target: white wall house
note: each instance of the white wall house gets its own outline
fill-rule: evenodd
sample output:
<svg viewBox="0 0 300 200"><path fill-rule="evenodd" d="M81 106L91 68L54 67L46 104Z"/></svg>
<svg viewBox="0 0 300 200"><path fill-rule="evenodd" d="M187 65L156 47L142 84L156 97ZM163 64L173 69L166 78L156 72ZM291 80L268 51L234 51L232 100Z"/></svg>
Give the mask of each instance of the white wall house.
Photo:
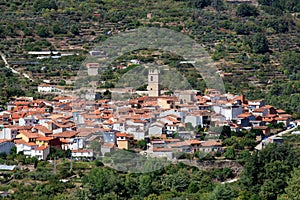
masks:
<svg viewBox="0 0 300 200"><path fill-rule="evenodd" d="M188 115L187 117L186 115L184 122L187 123L191 123L193 127L195 127L199 125L203 126L201 125L203 125L202 121L203 122L202 116Z"/></svg>
<svg viewBox="0 0 300 200"><path fill-rule="evenodd" d="M24 141L23 143L16 143L17 151L17 153L21 152L22 150L25 156L30 156L31 158L31 150L35 149L38 145L33 143L28 143Z"/></svg>
<svg viewBox="0 0 300 200"><path fill-rule="evenodd" d="M83 149L81 150L74 150L70 151L72 152L72 157L75 158L81 159L84 158L92 159L94 158L94 154L92 150Z"/></svg>
<svg viewBox="0 0 300 200"><path fill-rule="evenodd" d="M265 104L264 100L249 100L248 103L250 111L254 111L253 110L261 107L265 105Z"/></svg>
<svg viewBox="0 0 300 200"><path fill-rule="evenodd" d="M33 116L26 116L28 117L20 118L19 121L19 125L22 126L32 126L36 124L38 124L38 119L37 119Z"/></svg>
<svg viewBox="0 0 300 200"><path fill-rule="evenodd" d="M56 87L48 84L41 84L39 85L38 86L38 92L47 92L45 93L55 92L56 91Z"/></svg>
<svg viewBox="0 0 300 200"><path fill-rule="evenodd" d="M43 146L45 145L41 146L40 146L32 150L31 151L31 157L35 156L36 158L37 156L38 160L46 160L48 155L50 154L50 147L48 146Z"/></svg>
<svg viewBox="0 0 300 200"><path fill-rule="evenodd" d="M68 140L70 141L69 142L68 145L67 145L65 150L69 149L72 150L76 150L84 148L84 142L83 138L72 138Z"/></svg>
<svg viewBox="0 0 300 200"><path fill-rule="evenodd" d="M16 138L17 134L18 134L18 130L17 129L9 128L3 128L1 132L0 130L0 139L12 140L12 139Z"/></svg>
<svg viewBox="0 0 300 200"><path fill-rule="evenodd" d="M164 123L162 122L157 122L159 121L152 123L149 128L148 131L149 136L155 136L160 137L162 133L164 127Z"/></svg>
<svg viewBox="0 0 300 200"><path fill-rule="evenodd" d="M237 104L235 105L228 103L229 104L221 105L214 105L213 108L214 112L215 112L224 116L225 116L226 120L231 120L235 118L237 118L237 116L243 113L243 108L242 106Z"/></svg>

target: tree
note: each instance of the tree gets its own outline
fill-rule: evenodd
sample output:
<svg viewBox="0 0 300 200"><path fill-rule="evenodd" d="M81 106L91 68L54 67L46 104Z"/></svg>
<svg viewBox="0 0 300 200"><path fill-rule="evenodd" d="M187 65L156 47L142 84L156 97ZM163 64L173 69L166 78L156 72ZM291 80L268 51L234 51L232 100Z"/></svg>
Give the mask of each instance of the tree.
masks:
<svg viewBox="0 0 300 200"><path fill-rule="evenodd" d="M255 6L247 4L240 4L237 8L236 15L241 17L254 16L258 16L259 14L258 10Z"/></svg>
<svg viewBox="0 0 300 200"><path fill-rule="evenodd" d="M208 199L211 200L230 200L234 199L237 195L238 194L235 194L233 190L226 184L222 185L220 185L216 186L216 187L210 195Z"/></svg>
<svg viewBox="0 0 300 200"><path fill-rule="evenodd" d="M100 153L101 151L101 143L99 141L95 140L93 142L92 140L91 146L90 146L92 150L96 153Z"/></svg>
<svg viewBox="0 0 300 200"><path fill-rule="evenodd" d="M138 184L139 195L142 197L146 197L152 193L152 189L151 185L152 181L150 176L148 175L141 175L139 178L139 186Z"/></svg>
<svg viewBox="0 0 300 200"><path fill-rule="evenodd" d="M142 139L143 140L139 140L137 143L137 146L141 149L145 150L147 146L147 144L146 140Z"/></svg>
<svg viewBox="0 0 300 200"><path fill-rule="evenodd" d="M285 190L285 194L279 196L278 200L299 200L300 198L300 167L296 168L295 167L291 175L291 178L288 179L287 184L288 186L283 190Z"/></svg>
<svg viewBox="0 0 300 200"><path fill-rule="evenodd" d="M87 185L92 196L95 197L98 195L103 195L107 193L113 192L117 193L119 188L118 187L119 180L117 175L113 170L106 168L100 167L102 168L94 168L90 171L88 175L83 178L83 184Z"/></svg>
<svg viewBox="0 0 300 200"><path fill-rule="evenodd" d="M200 8L201 9L210 5L211 4L211 0L194 0L193 4L196 8Z"/></svg>
<svg viewBox="0 0 300 200"><path fill-rule="evenodd" d="M76 25L72 25L70 29L70 32L74 35L79 35L80 31L79 32L79 27Z"/></svg>
<svg viewBox="0 0 300 200"><path fill-rule="evenodd" d="M267 39L265 35L261 33L257 33L253 36L252 40L252 44L251 44L253 52L256 53L265 53L269 51L269 44Z"/></svg>
<svg viewBox="0 0 300 200"><path fill-rule="evenodd" d="M54 25L53 23L52 30L54 34L66 34L67 32L67 31L64 26L63 24L55 23Z"/></svg>
<svg viewBox="0 0 300 200"><path fill-rule="evenodd" d="M224 155L226 159L233 159L231 160L235 159L236 155L236 153L233 147L228 147L225 152Z"/></svg>
<svg viewBox="0 0 300 200"><path fill-rule="evenodd" d="M218 11L220 11L224 9L224 4L223 0L211 0L211 6Z"/></svg>
<svg viewBox="0 0 300 200"><path fill-rule="evenodd" d="M37 26L36 31L38 36L43 37L50 37L51 36L47 28L48 27L42 26Z"/></svg>
<svg viewBox="0 0 300 200"><path fill-rule="evenodd" d="M283 161L276 160L276 161L268 163L264 166L265 171L264 175L264 179L266 180L264 183L261 187L260 196L264 198L264 199L271 200L276 199L277 195L283 193L283 191L286 186L286 181L287 175L290 171L290 167L286 165L285 165Z"/></svg>
<svg viewBox="0 0 300 200"><path fill-rule="evenodd" d="M56 1L54 0L35 0L35 2L33 4L34 9L39 12L43 9L47 9L51 10L52 9L57 10L58 8L56 4Z"/></svg>

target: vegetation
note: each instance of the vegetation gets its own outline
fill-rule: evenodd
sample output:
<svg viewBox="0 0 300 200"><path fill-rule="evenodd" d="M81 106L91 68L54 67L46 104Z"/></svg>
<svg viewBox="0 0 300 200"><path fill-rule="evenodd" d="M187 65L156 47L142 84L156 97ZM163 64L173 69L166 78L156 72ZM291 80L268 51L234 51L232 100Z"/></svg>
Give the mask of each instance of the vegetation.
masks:
<svg viewBox="0 0 300 200"><path fill-rule="evenodd" d="M300 118L300 83L299 79L300 61L300 4L298 0L258 0L259 6L244 4L230 4L220 0L135 1L131 0L122 1L104 0L72 1L37 0L33 1L5 1L0 2L0 49L6 56L12 67L19 71L28 73L34 80L30 80L13 73L5 67L4 62L0 61L0 103L3 108L9 99L15 96L26 96L41 97L36 91L37 86L44 78L67 89L74 86L66 81L75 77L87 54L94 45L120 32L141 27L164 27L184 33L203 45L219 69L233 75L223 77L226 90L232 93L243 93L250 99L264 98L268 104L284 109L295 118ZM236 176L231 169L200 170L195 167L185 165L181 163L164 166L158 170L142 174L123 172L121 166L119 172L104 166L110 164L113 158L121 163L126 160L126 151L108 156L107 160L91 162L74 161L72 170L70 170L69 152L51 151L50 159L57 158L57 169L55 175L53 163L42 161L13 152L9 155L0 154L0 162L7 164L19 164L25 168L12 172L1 172L1 190L15 190L10 199L166 199L170 198L199 199L271 199L299 199L299 148L299 136L290 137L287 144L280 145L272 144L260 152L251 152L256 144L256 137L262 134L253 130L234 133L224 127L221 136L225 150L224 154L218 155L195 153L198 163L206 161L212 162L220 156L232 160L236 160L244 166L244 170L237 182L229 184L219 184ZM114 87L122 75L138 66L130 63L133 58L144 64L154 62L169 66L183 74L193 88L202 91L207 86L191 64L180 64L182 58L178 55L151 49L143 49L120 56L103 73L98 87L107 88ZM81 55L67 56L56 59L49 58L43 59L27 54L28 51L63 51L64 48ZM144 140L137 142L137 148L146 148ZM111 93L107 90L100 96L110 99ZM204 138L203 130L198 128L197 135ZM98 152L99 145L95 144L91 147ZM128 67L124 69L115 68L120 65ZM60 179L68 179L68 183L62 183ZM142 85L138 90L144 90L147 85ZM148 169L154 169L149 163L146 162ZM191 158L187 155L182 155L186 160Z"/></svg>
<svg viewBox="0 0 300 200"><path fill-rule="evenodd" d="M234 74L223 78L227 92L236 93L245 93L249 99L262 98L266 99L267 103L285 109L296 118L300 116L300 108L296 103L299 99L297 88L299 84L298 70L299 66L299 12L299 2L295 0L282 1L278 0L258 0L259 6L255 6L248 4L230 4L220 0L208 0L144 1L137 2L132 0L115 2L110 0L100 1L90 0L83 2L69 1L42 1L29 2L7 1L1 2L0 35L0 50L7 55L8 60L17 70L27 72L30 77L34 77L34 81L30 82L24 78L8 83L12 76L16 78L18 75L7 74L0 82L3 87L1 103L5 104L11 96L30 95L38 96L36 92L36 87L44 78L71 90L72 86L64 83L77 75L77 71L85 57L87 50L91 50L93 46L118 32L136 28L158 26L184 32L203 45L210 54L220 70ZM125 54L113 62L112 66L122 65L127 66L130 59L139 59L142 63L155 62L168 65L175 68L186 77L192 87L203 91L206 86L200 75L196 73L191 64L180 64L180 55L172 55L162 51L157 58L153 58L151 51L142 50ZM69 56L58 59L45 59L39 60L35 56L27 55L27 51L46 50L59 50L67 48L72 52L78 52L81 56ZM119 78L131 68L126 69L109 69L104 75L100 87L105 88L114 87ZM137 89L145 89L145 85ZM0 66L4 66L3 62L0 62Z"/></svg>

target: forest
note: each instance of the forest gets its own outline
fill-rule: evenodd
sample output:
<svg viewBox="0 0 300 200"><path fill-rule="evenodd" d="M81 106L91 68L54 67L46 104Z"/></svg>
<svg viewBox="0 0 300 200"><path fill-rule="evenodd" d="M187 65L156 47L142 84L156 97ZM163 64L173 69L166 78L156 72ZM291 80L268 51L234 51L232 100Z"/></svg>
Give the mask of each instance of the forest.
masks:
<svg viewBox="0 0 300 200"><path fill-rule="evenodd" d="M133 171L126 172L118 171L107 166L97 159L94 161L75 161L70 170L70 162L66 153L58 152L52 152L52 156L60 157L54 174L53 169L53 163L46 161L39 161L33 158L25 158L24 155L12 153L7 157L0 155L0 163L9 162L12 164L17 161L23 165L33 164L35 169L27 168L11 172L1 172L0 181L1 181L0 190L7 190L14 189L14 193L7 197L7 199L49 199L61 200L76 199L80 200L86 199L117 200L121 199L144 200L182 199L209 200L284 200L282 199L295 200L300 198L299 193L300 153L299 149L288 143L283 144L271 144L261 151L251 154L245 154L243 159L238 161L243 164L244 168L240 176L235 178L237 181L230 183L226 183L227 180L232 180L235 176L231 168L218 168L206 170L179 162L176 164L169 164L156 170L145 173L137 173ZM154 162L149 162L144 166L147 168L153 168ZM290 140L297 139L299 142L299 137ZM61 180L70 180L64 182Z"/></svg>

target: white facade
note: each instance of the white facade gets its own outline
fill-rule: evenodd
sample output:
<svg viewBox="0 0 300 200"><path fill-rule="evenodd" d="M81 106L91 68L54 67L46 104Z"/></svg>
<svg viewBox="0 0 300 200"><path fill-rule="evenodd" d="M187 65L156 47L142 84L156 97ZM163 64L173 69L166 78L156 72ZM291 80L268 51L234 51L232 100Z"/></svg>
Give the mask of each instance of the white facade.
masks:
<svg viewBox="0 0 300 200"><path fill-rule="evenodd" d="M38 160L46 160L48 155L50 154L50 148L49 146L45 147L46 146L41 146L32 150L31 151L31 157L35 156L36 158L37 156Z"/></svg>
<svg viewBox="0 0 300 200"><path fill-rule="evenodd" d="M146 151L147 156L149 156L155 158L167 158L167 160L172 160L174 156L173 153L173 149L169 148L171 149L168 151L161 150L157 149L158 150L152 151L150 150Z"/></svg>
<svg viewBox="0 0 300 200"><path fill-rule="evenodd" d="M76 150L84 148L84 142L83 138L72 138L68 141L70 142L67 147L67 149L74 150Z"/></svg>
<svg viewBox="0 0 300 200"><path fill-rule="evenodd" d="M93 158L94 156L94 154L92 150L88 150L84 149L82 150L72 150L72 157L75 158Z"/></svg>
<svg viewBox="0 0 300 200"><path fill-rule="evenodd" d="M228 104L224 105L214 105L213 108L214 112L215 112L224 116L225 116L226 120L231 120L235 118L237 118L237 116L243 113L243 107L241 105L237 105Z"/></svg>
<svg viewBox="0 0 300 200"><path fill-rule="evenodd" d="M23 151L24 155L31 156L31 151L37 147L39 145L31 145L20 143L22 144L16 144L17 152L18 153Z"/></svg>
<svg viewBox="0 0 300 200"><path fill-rule="evenodd" d="M249 100L248 103L250 111L255 110L253 109L259 108L265 105L264 100L257 100L253 101Z"/></svg>
<svg viewBox="0 0 300 200"><path fill-rule="evenodd" d="M41 85L39 85L38 88L38 92L47 92L45 93L49 92L47 93L51 92L55 92L56 91L56 87L51 85L43 84Z"/></svg>
<svg viewBox="0 0 300 200"><path fill-rule="evenodd" d="M29 117L20 118L19 121L19 125L22 126L32 126L38 123L38 120L32 116L27 116Z"/></svg>
<svg viewBox="0 0 300 200"><path fill-rule="evenodd" d="M153 122L155 123L151 124L148 130L149 136L161 136L163 128L164 128L164 124L159 122Z"/></svg>
<svg viewBox="0 0 300 200"><path fill-rule="evenodd" d="M194 128L199 125L203 126L201 125L203 125L202 121L203 122L202 116L199 116L189 115L185 117L185 121L183 122L187 123L191 123Z"/></svg>
<svg viewBox="0 0 300 200"><path fill-rule="evenodd" d="M3 128L1 132L0 130L0 139L4 139L9 140L15 139L18 133L17 129L5 128Z"/></svg>

